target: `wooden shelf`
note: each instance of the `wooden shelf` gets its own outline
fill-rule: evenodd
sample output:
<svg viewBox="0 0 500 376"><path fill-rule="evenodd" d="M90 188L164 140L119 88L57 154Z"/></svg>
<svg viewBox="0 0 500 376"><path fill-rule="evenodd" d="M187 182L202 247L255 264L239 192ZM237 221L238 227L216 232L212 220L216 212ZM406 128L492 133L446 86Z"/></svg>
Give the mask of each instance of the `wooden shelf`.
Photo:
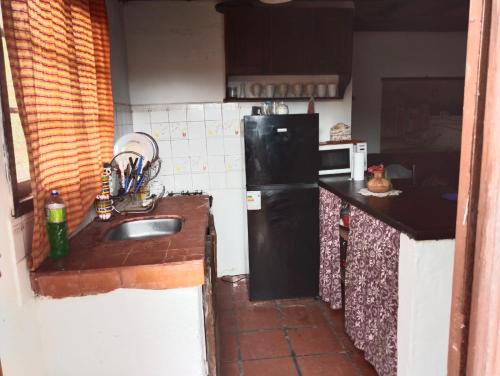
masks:
<svg viewBox="0 0 500 376"><path fill-rule="evenodd" d="M224 98L224 103L239 102L256 102L279 101L287 102L291 101L299 101L308 102L310 98L306 97L287 97L283 98L279 97L275 97L273 98ZM342 100L343 98L339 96L335 97L315 97L314 100L315 102L319 101L323 101Z"/></svg>

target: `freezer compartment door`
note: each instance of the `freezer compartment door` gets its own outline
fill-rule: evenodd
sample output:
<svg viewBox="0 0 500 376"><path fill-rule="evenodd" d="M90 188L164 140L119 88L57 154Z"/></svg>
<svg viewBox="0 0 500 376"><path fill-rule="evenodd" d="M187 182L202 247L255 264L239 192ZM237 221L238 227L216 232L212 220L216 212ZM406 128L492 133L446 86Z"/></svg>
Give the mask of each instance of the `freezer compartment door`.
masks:
<svg viewBox="0 0 500 376"><path fill-rule="evenodd" d="M318 146L319 142L318 114L302 114L297 115L249 116L245 117L245 144L246 180L248 185L284 184L307 183L317 182L318 178L319 156Z"/></svg>
<svg viewBox="0 0 500 376"><path fill-rule="evenodd" d="M248 220L250 283L250 300L263 300L302 297L313 297L318 295L319 280L319 191L317 187L311 188L285 188L260 190L261 210L247 210Z"/></svg>

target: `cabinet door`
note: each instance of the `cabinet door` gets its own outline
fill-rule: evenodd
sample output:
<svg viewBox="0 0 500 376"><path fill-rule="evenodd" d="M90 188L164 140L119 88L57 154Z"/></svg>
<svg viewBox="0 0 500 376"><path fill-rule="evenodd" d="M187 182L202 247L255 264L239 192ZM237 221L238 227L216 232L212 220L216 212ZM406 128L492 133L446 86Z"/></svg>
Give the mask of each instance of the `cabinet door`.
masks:
<svg viewBox="0 0 500 376"><path fill-rule="evenodd" d="M271 48L272 74L309 74L312 61L313 28L312 21L312 9L292 9L283 9L273 10L272 14L271 29L271 37L272 43Z"/></svg>
<svg viewBox="0 0 500 376"><path fill-rule="evenodd" d="M270 10L262 8L243 7L228 10L225 16L226 69L228 75L256 75L269 73L270 69Z"/></svg>
<svg viewBox="0 0 500 376"><path fill-rule="evenodd" d="M313 12L313 43L311 43L314 49L313 55L314 57L313 68L315 74L339 74L351 72L352 58L353 32L353 11L349 9L315 9Z"/></svg>

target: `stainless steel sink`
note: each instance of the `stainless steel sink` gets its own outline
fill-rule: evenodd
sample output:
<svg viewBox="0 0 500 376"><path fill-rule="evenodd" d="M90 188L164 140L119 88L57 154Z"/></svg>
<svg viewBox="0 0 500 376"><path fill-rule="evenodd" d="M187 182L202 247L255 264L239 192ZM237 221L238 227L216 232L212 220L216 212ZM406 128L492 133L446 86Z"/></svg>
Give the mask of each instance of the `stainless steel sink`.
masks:
<svg viewBox="0 0 500 376"><path fill-rule="evenodd" d="M104 236L104 240L143 240L163 236L173 235L179 232L182 227L182 219L178 218L162 218L158 219L148 219L126 222L119 225L109 230Z"/></svg>

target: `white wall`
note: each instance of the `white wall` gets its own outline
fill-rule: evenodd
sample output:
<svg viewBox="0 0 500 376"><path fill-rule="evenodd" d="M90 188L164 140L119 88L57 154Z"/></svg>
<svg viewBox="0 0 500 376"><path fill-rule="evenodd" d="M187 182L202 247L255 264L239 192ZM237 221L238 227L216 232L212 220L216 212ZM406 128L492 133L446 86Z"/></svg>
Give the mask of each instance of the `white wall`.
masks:
<svg viewBox="0 0 500 376"><path fill-rule="evenodd" d="M130 105L130 97L128 71L127 49L125 37L124 16L124 5L118 0L106 0L107 13L109 26L111 70L112 88L114 107L115 140L124 134L132 132L132 117Z"/></svg>
<svg viewBox="0 0 500 376"><path fill-rule="evenodd" d="M439 375L447 375L448 342L450 319L455 239L448 239L436 241L416 241L401 233L399 259L399 279L398 331L398 375L402 376Z"/></svg>
<svg viewBox="0 0 500 376"><path fill-rule="evenodd" d="M380 144L381 102L382 87L380 78L391 77L463 77L465 73L466 40L467 36L465 32L436 33L410 32L356 32L354 36L353 79L352 129L353 137L367 140L369 152L379 152Z"/></svg>
<svg viewBox="0 0 500 376"><path fill-rule="evenodd" d="M0 248L0 356L4 376L28 375L39 376L45 375L41 344L35 310L35 300L30 284L26 256L26 250L30 248L33 223L31 214L17 219L11 217L13 203L6 168L6 160L0 156L0 236L2 244ZM0 127L0 155L6 156L3 134L3 128ZM3 124L2 117L0 112L0 124Z"/></svg>
<svg viewBox="0 0 500 376"><path fill-rule="evenodd" d="M117 0L106 0L106 5L108 17L110 44L110 53L112 80L113 102L121 104L130 104L129 82L128 77L127 48L125 39L124 14L123 4Z"/></svg>
<svg viewBox="0 0 500 376"><path fill-rule="evenodd" d="M125 25L128 55L130 96L132 104L184 103L221 101L224 96L224 74L223 15L215 11L215 3L211 1L197 2L157 2L135 1L125 4Z"/></svg>
<svg viewBox="0 0 500 376"><path fill-rule="evenodd" d="M49 376L77 376L142 375L146 376L169 375L202 376L206 375L202 300L201 287L165 290L141 290L121 289L105 294L83 297L59 299L38 299L37 314L47 372Z"/></svg>

